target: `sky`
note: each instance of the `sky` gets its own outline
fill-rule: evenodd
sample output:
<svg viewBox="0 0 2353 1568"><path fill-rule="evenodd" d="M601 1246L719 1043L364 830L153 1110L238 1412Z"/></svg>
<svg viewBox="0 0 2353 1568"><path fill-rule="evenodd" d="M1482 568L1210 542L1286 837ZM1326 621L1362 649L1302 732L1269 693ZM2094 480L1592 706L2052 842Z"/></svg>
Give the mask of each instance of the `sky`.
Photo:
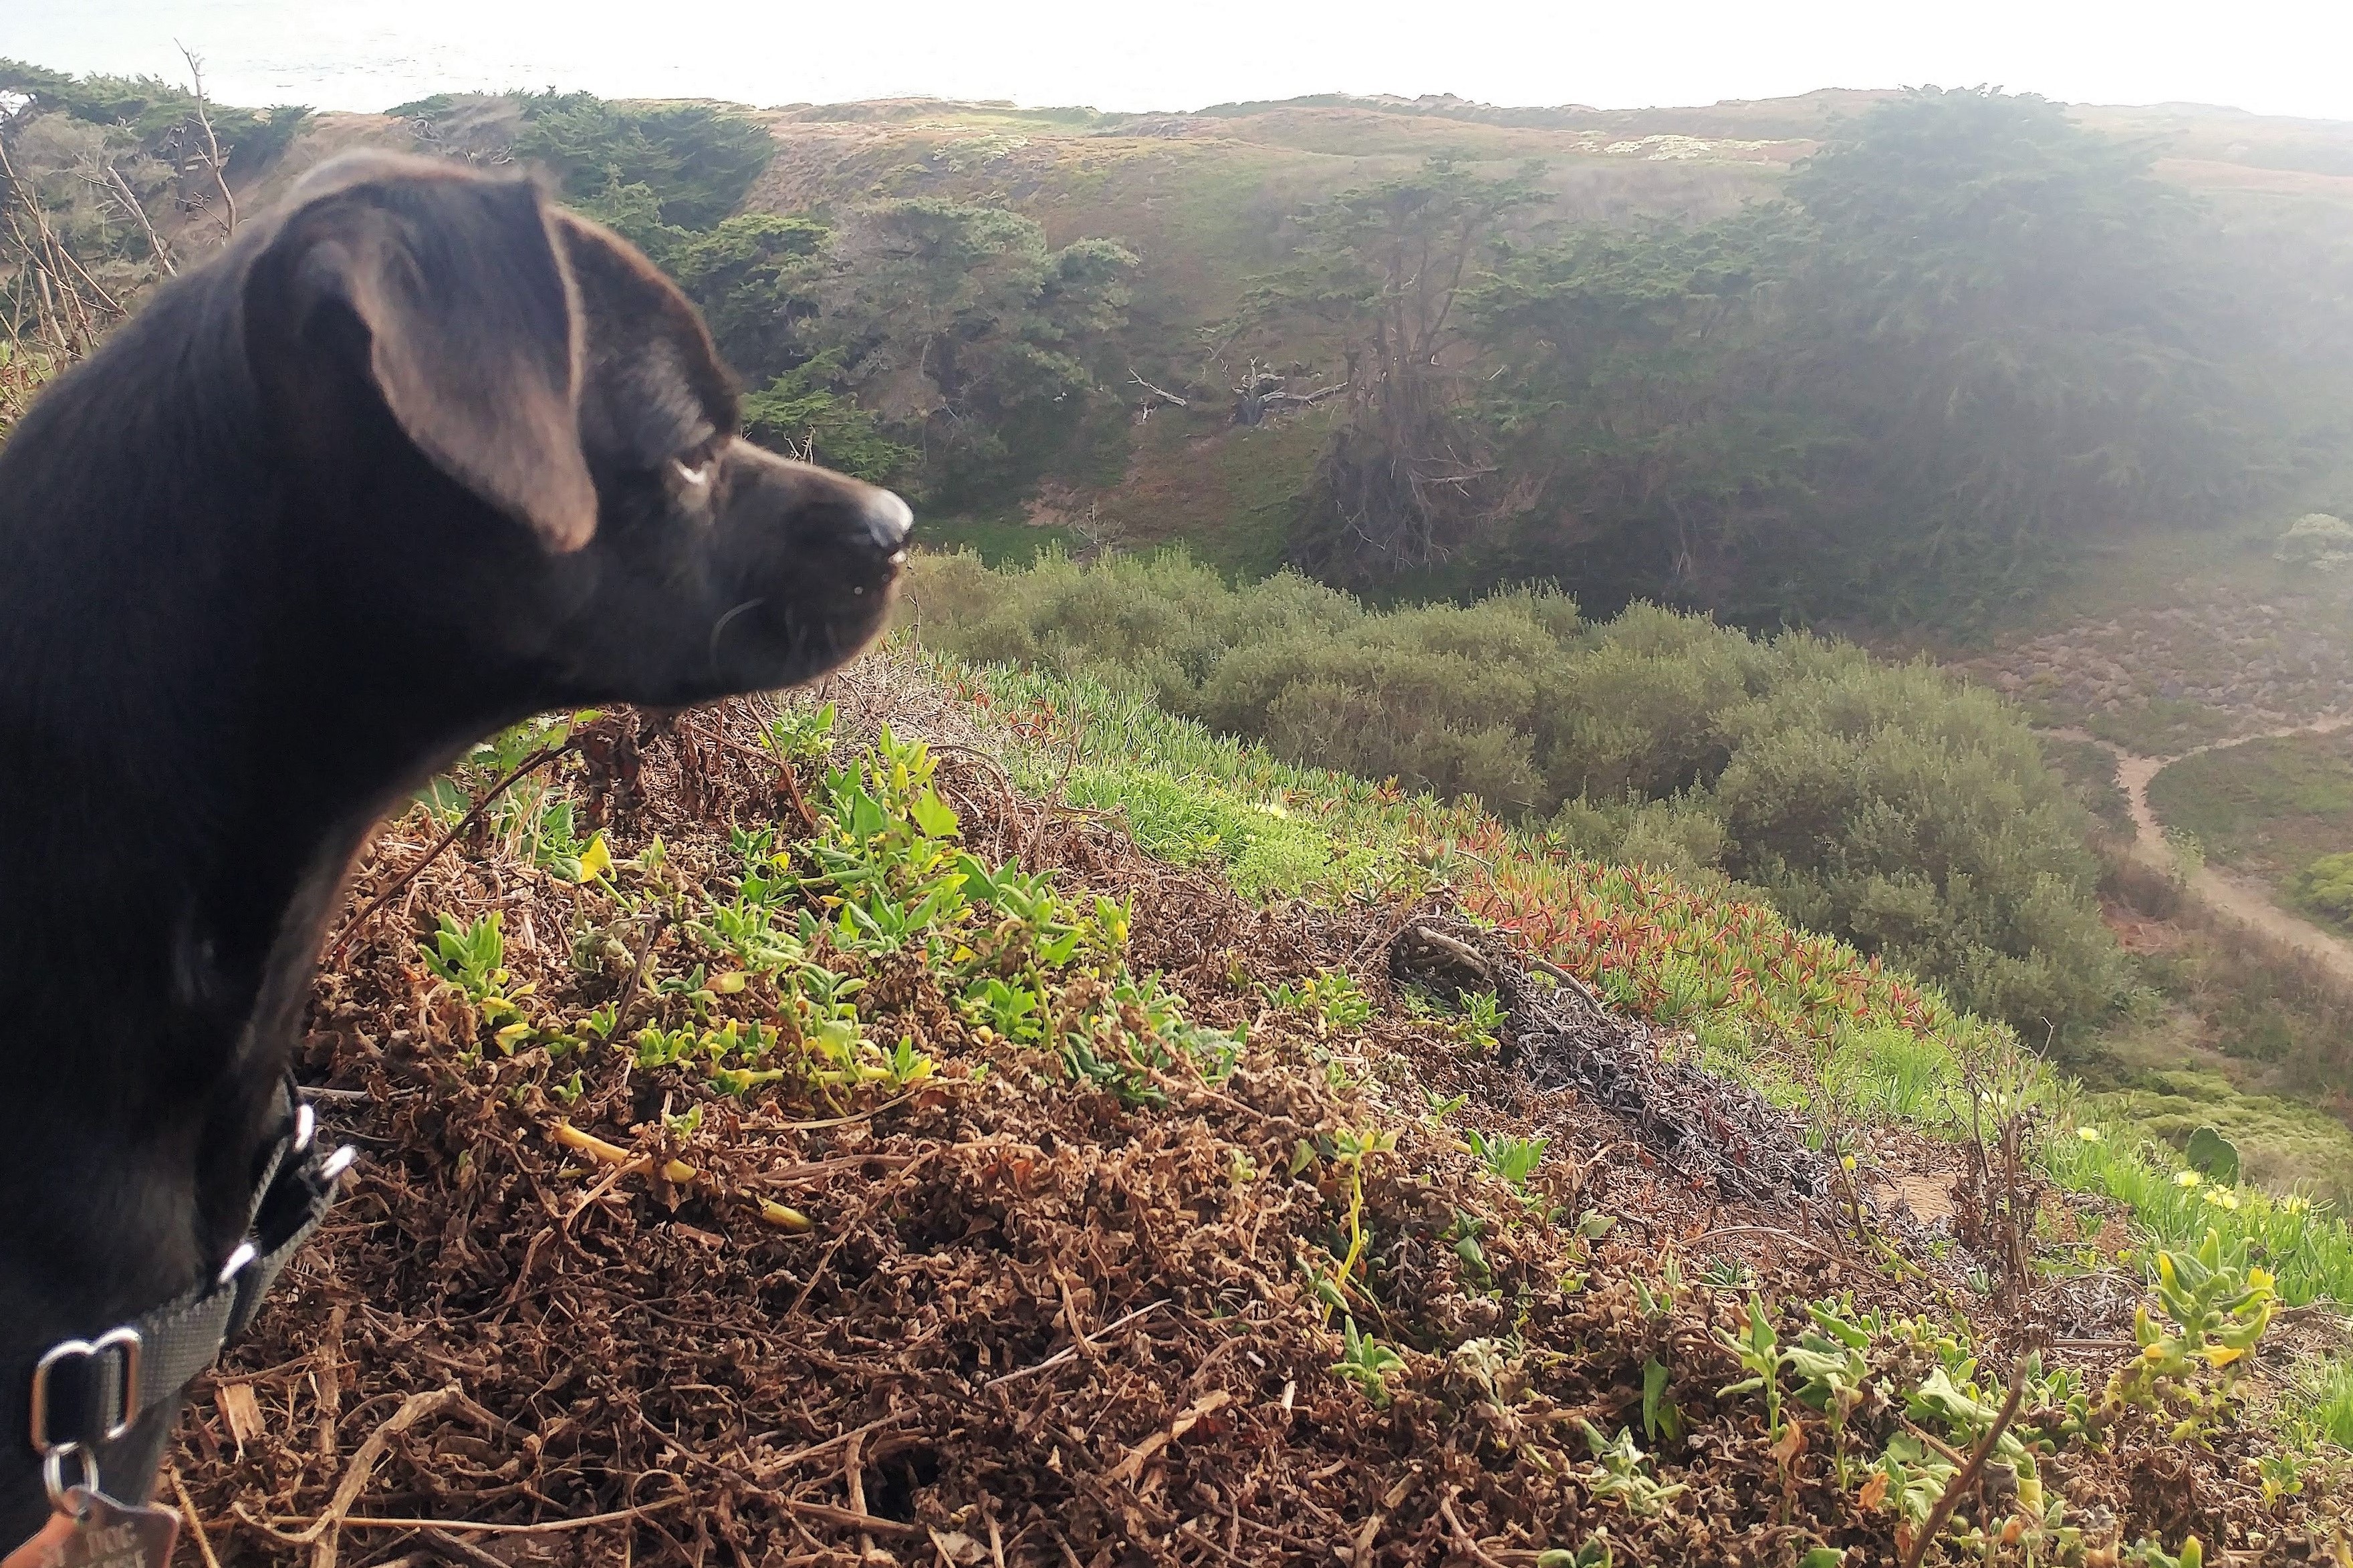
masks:
<svg viewBox="0 0 2353 1568"><path fill-rule="evenodd" d="M435 91L557 86L616 96L702 96L763 105L904 95L1008 99L1026 105L1086 104L1103 110L1171 110L1316 92L1451 94L1504 105L1681 106L1841 87L1995 85L2081 103L2198 101L2274 114L2353 120L2353 0L1421 0L1418 5L1213 0L831 0L819 5L739 0L0 0L0 53L57 68L184 76L175 40L204 58L208 89L222 101L374 110Z"/></svg>

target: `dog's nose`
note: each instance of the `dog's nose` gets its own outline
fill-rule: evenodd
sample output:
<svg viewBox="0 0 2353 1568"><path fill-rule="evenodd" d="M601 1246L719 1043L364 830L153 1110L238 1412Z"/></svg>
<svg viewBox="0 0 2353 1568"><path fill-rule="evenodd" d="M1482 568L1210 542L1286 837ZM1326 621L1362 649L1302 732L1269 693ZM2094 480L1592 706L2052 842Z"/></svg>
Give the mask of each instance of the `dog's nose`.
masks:
<svg viewBox="0 0 2353 1568"><path fill-rule="evenodd" d="M868 497L860 513L869 537L879 552L886 556L894 556L902 552L913 528L913 517L910 507L893 492L877 489Z"/></svg>

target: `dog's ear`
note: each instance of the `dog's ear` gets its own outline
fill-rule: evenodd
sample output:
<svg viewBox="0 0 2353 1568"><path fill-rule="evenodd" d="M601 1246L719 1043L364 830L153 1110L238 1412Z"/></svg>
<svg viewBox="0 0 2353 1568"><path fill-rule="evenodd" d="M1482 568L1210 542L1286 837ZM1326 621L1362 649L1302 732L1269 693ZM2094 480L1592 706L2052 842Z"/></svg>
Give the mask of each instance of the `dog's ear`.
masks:
<svg viewBox="0 0 2353 1568"><path fill-rule="evenodd" d="M702 319L681 291L636 248L604 226L558 207L549 216L574 283L585 332L581 404L583 434L591 450L649 466L736 432L739 417L737 384L721 360Z"/></svg>
<svg viewBox="0 0 2353 1568"><path fill-rule="evenodd" d="M248 288L280 289L291 298L271 301L299 337L322 305L340 306L364 329L366 375L402 431L432 463L493 507L528 524L549 549L565 552L586 544L595 532L597 500L579 428L584 331L577 289L554 239L544 198L531 183L397 164L298 202L251 274Z"/></svg>

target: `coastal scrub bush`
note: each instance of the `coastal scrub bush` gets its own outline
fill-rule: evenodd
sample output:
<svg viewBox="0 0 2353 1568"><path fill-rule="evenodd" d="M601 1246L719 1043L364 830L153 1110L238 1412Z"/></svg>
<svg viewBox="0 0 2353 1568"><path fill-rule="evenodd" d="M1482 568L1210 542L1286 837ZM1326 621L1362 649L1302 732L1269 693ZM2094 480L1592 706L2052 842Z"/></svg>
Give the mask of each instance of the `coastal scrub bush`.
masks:
<svg viewBox="0 0 2353 1568"><path fill-rule="evenodd" d="M1225 732L1262 741L1284 761L1334 769L1444 798L1470 796L1583 858L1738 881L1760 890L1792 919L1936 981L1960 1004L2043 1037L2070 1036L2108 1015L2127 984L2123 957L2098 919L2084 820L2021 721L1993 696L1952 683L1926 664L1886 665L1852 646L1800 633L1759 639L1697 616L1639 604L1609 622L1588 622L1567 596L1540 588L1382 612L1291 573L1239 586L1176 552L1082 566L1050 552L1025 571L992 571L967 554L928 559L916 586L924 638L962 657L1091 677Z"/></svg>

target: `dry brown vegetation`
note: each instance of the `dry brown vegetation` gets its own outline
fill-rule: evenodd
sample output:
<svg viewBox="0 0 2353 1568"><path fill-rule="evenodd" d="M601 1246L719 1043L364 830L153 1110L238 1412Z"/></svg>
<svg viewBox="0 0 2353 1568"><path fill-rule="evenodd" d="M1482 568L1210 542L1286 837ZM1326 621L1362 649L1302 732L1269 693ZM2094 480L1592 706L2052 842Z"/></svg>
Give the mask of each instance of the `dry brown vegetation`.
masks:
<svg viewBox="0 0 2353 1568"><path fill-rule="evenodd" d="M681 1063L647 1068L618 1047L551 1058L558 1024L607 1004L632 1028L790 1016L768 974L734 975L691 906L741 889L736 828L777 820L803 872L829 828L822 769L775 765L769 716L750 703L658 723L615 713L586 725L557 783L617 862L588 887L550 874L492 814L371 916L320 984L303 1070L329 1089L328 1122L366 1152L357 1185L231 1364L197 1390L176 1471L219 1563L1788 1563L1826 1545L1852 1563L1899 1562L1904 1519L1864 1463L1914 1426L1903 1396L1940 1363L1935 1337L1965 1310L1994 1396L2027 1348L2096 1375L2121 1354L2133 1291L2099 1274L2006 1317L1884 1188L1860 1211L1791 1119L1673 1062L1673 1041L1521 973L1508 950L1446 918L1442 899L1331 909L1244 904L1208 875L1155 865L1102 817L1017 795L964 710L899 668L868 666L837 687L845 731L871 737L879 721L939 739L937 786L973 856L1056 871L1065 891L1133 900L1122 973L1161 975L1190 1025L1241 1045L1228 1066L1185 1047L1134 1057L1111 1079L1074 1082L1066 1058L987 1030L917 958L808 948L865 983L859 1028L933 1063L885 1085L799 1077L732 1097ZM2097 1447L2064 1443L2041 1471L2089 1551L2193 1532L2263 1561L2303 1561L2325 1485L2267 1500L2257 1431L2225 1420L2198 1447L2127 1414ZM1841 1420L1736 1391L1751 1290L1791 1344L1813 1300L1884 1319ZM427 972L419 940L497 910L507 931L501 985L536 1023L501 1050L489 1015ZM1855 1142L1866 1184L1900 1176L1933 1207L1943 1161L1915 1137L1889 1131ZM353 897L392 891L442 830L420 810L376 844ZM1429 996L1484 970L1510 1005L1500 1051ZM1993 1483L1955 1501L1954 1528L2001 1529L2017 1499ZM1473 1150L1549 1140L1516 1183ZM2099 1208L2073 1201L2055 1219L2069 1236L2122 1235ZM1107 981L1073 973L1057 996L1071 1028ZM2018 1428L2068 1418L2030 1399Z"/></svg>

